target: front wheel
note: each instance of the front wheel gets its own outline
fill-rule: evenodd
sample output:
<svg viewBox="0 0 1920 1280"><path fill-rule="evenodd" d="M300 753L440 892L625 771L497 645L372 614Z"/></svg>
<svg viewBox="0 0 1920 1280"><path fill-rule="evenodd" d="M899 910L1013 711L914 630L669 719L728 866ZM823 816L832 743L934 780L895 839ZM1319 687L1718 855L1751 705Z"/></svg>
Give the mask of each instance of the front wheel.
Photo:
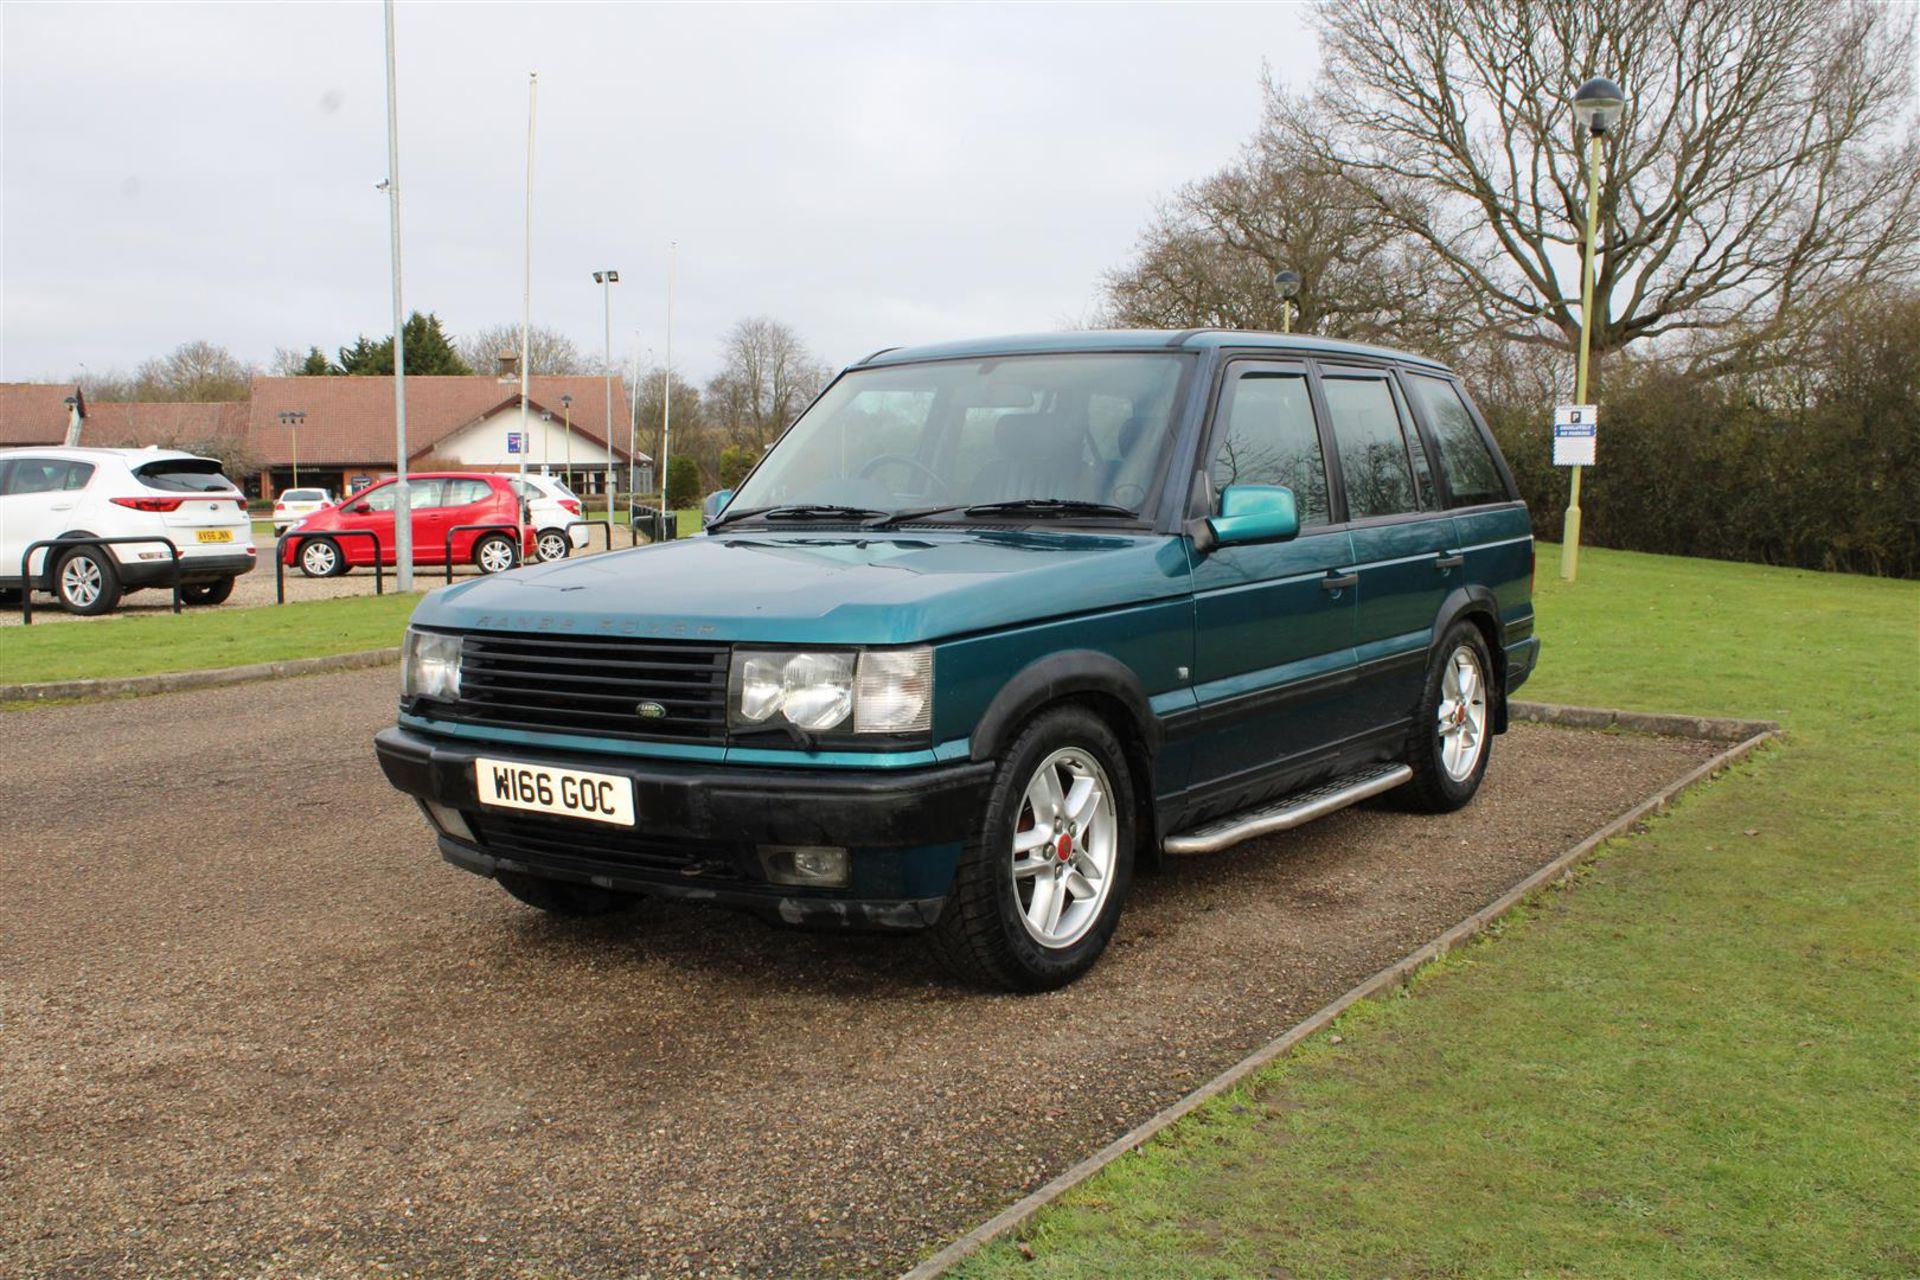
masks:
<svg viewBox="0 0 1920 1280"><path fill-rule="evenodd" d="M1471 801L1484 779L1492 748L1492 665L1485 637L1471 622L1457 622L1445 632L1429 667L1406 756L1414 775L1403 792L1413 807L1428 813L1454 812Z"/></svg>
<svg viewBox="0 0 1920 1280"><path fill-rule="evenodd" d="M108 613L119 603L122 592L115 561L103 547L81 546L68 551L58 562L54 584L55 594L66 611L77 615L92 616Z"/></svg>
<svg viewBox="0 0 1920 1280"><path fill-rule="evenodd" d="M540 532L536 543L538 558L543 562L551 562L567 558L571 549L571 540L569 534L561 529L548 529Z"/></svg>
<svg viewBox="0 0 1920 1280"><path fill-rule="evenodd" d="M473 561L480 571L486 574L494 574L513 568L517 562L513 542L504 535L495 533L484 536L476 542L473 552Z"/></svg>
<svg viewBox="0 0 1920 1280"><path fill-rule="evenodd" d="M502 888L519 901L550 914L573 917L590 917L604 915L628 909L639 901L639 896L593 885L554 880L519 873L499 872L496 877Z"/></svg>
<svg viewBox="0 0 1920 1280"><path fill-rule="evenodd" d="M338 544L331 539L320 538L307 541L301 546L298 559L302 574L311 578L326 578L346 573L347 565Z"/></svg>
<svg viewBox="0 0 1920 1280"><path fill-rule="evenodd" d="M223 603L231 596L235 581L233 577L225 577L206 583L182 585L180 594L183 604L190 606L214 606Z"/></svg>
<svg viewBox="0 0 1920 1280"><path fill-rule="evenodd" d="M1120 743L1105 722L1082 707L1062 707L1043 713L1028 725L1002 757L991 784L985 814L963 854L943 913L929 932L929 943L942 962L965 979L1015 990L1036 991L1062 987L1093 967L1113 934L1130 882L1134 855L1133 784Z"/></svg>

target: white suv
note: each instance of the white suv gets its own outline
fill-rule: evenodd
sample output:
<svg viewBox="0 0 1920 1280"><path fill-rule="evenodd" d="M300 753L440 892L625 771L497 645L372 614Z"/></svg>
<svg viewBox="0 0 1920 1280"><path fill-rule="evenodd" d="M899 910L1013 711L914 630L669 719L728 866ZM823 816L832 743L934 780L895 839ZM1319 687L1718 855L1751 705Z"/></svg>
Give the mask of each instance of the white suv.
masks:
<svg viewBox="0 0 1920 1280"><path fill-rule="evenodd" d="M276 536L307 516L334 504L334 498L329 490L322 488L290 488L279 494L272 507L272 523Z"/></svg>
<svg viewBox="0 0 1920 1280"><path fill-rule="evenodd" d="M231 594L234 578L253 569L257 555L245 497L221 472L221 462L171 449L26 448L0 450L0 600L16 604L21 589L50 589L69 612L92 615L112 611L125 591L171 586L173 562L162 538L179 550L182 602L196 606L222 603ZM23 569L29 546L42 540L71 537L150 537L151 543L62 546L37 550Z"/></svg>
<svg viewBox="0 0 1920 1280"><path fill-rule="evenodd" d="M585 523L581 513L583 504L564 482L555 477L530 472L524 478L514 477L514 490L526 507L526 522L537 531L536 549L540 561L564 559L572 550L585 548L590 542L591 527Z"/></svg>

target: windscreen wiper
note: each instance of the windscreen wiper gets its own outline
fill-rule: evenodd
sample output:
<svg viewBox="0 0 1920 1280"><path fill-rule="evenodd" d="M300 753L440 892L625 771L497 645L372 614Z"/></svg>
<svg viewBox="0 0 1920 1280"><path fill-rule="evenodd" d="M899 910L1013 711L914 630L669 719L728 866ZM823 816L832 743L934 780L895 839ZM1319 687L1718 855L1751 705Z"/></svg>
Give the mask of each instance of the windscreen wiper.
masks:
<svg viewBox="0 0 1920 1280"><path fill-rule="evenodd" d="M708 526L709 531L739 519L757 515L770 519L790 519L801 520L846 517L864 519L885 516L886 512L872 508L835 504L795 504L758 507L728 513Z"/></svg>
<svg viewBox="0 0 1920 1280"><path fill-rule="evenodd" d="M1001 514L1044 516L1104 516L1137 519L1139 512L1113 504L1073 499L1035 497L970 505L963 509L968 516Z"/></svg>

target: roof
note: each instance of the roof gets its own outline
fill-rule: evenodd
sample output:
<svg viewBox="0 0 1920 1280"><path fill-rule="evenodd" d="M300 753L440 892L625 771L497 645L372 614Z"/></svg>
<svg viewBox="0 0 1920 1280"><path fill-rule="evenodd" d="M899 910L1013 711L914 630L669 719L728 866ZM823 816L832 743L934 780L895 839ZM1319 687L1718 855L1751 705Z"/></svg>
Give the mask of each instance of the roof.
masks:
<svg viewBox="0 0 1920 1280"><path fill-rule="evenodd" d="M0 383L0 446L58 444L64 441L70 416L67 398L75 395L75 388L69 384Z"/></svg>
<svg viewBox="0 0 1920 1280"><path fill-rule="evenodd" d="M1306 355L1341 355L1391 359L1446 368L1432 358L1370 345L1309 335L1217 329L1173 330L1084 330L971 339L914 347L885 349L857 362L853 367L874 367L932 360L1057 353L1235 349L1256 348L1283 350Z"/></svg>
<svg viewBox="0 0 1920 1280"><path fill-rule="evenodd" d="M389 466L394 462L394 390L391 376L262 377L254 377L247 433L251 452L267 464L291 462L296 434L278 419L282 411L299 411L307 415L297 430L299 457L314 464ZM419 457L449 435L518 400L518 383L484 375L444 376L411 375L406 379L409 456ZM561 396L572 395L572 421L577 431L605 431L608 380L601 376L535 376L529 379L529 400L561 417ZM613 377L614 451L625 457L629 420L624 380Z"/></svg>
<svg viewBox="0 0 1920 1280"><path fill-rule="evenodd" d="M247 402L88 402L82 434L82 443L113 447L141 447L158 443L173 444L192 443L206 445L224 437L236 437L244 432L248 411Z"/></svg>

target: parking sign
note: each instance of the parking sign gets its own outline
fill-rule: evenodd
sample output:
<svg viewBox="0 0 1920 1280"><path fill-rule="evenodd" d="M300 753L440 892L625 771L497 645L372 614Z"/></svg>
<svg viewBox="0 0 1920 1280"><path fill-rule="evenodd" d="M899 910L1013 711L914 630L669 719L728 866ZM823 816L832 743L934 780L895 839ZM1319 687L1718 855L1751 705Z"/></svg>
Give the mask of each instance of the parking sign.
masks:
<svg viewBox="0 0 1920 1280"><path fill-rule="evenodd" d="M507 435L508 455L518 455L526 452L525 443L525 433L517 431L510 431Z"/></svg>
<svg viewBox="0 0 1920 1280"><path fill-rule="evenodd" d="M1553 437L1553 463L1557 466L1591 466L1595 464L1597 445L1597 406L1564 404L1556 407Z"/></svg>

